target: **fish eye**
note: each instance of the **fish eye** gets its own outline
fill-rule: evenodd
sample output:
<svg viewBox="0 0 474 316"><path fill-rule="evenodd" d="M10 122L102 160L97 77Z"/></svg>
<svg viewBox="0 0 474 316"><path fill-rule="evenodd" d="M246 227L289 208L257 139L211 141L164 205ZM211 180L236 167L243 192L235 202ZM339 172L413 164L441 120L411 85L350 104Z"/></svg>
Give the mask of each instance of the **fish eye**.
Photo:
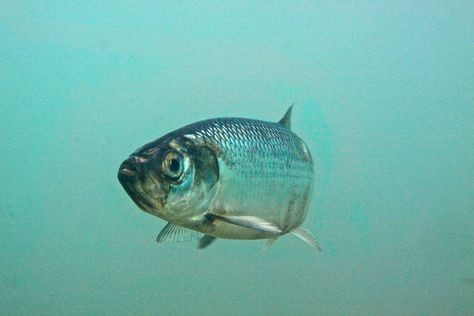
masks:
<svg viewBox="0 0 474 316"><path fill-rule="evenodd" d="M161 168L164 174L169 178L173 180L176 180L182 175L183 171L182 155L179 153L175 151L169 151L169 152L165 154L164 159L163 159Z"/></svg>

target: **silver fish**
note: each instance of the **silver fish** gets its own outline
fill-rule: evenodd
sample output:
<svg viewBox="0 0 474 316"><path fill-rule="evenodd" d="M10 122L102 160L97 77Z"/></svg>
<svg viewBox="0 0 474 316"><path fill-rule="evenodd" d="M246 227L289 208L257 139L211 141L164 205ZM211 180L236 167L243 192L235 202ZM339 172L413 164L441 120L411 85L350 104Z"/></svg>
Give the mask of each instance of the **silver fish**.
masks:
<svg viewBox="0 0 474 316"><path fill-rule="evenodd" d="M220 118L201 121L185 126L139 148L122 163L118 172L118 179L133 201L143 210L169 222L157 237L158 243L192 240L199 240L198 247L205 248L217 238L236 239L267 239L266 246L270 246L279 236L290 233L305 241L319 251L320 247L310 232L300 227L306 216L312 194L314 174L312 157L306 145L290 128L292 105L283 117L278 123L242 118Z"/></svg>

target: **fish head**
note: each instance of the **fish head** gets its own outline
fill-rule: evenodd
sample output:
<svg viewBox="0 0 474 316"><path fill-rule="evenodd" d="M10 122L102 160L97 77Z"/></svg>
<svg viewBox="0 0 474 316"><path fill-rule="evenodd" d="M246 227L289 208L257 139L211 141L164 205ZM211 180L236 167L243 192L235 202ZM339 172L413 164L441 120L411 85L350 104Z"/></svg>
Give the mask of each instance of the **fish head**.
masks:
<svg viewBox="0 0 474 316"><path fill-rule="evenodd" d="M123 187L135 203L144 211L169 221L176 222L205 214L211 206L218 187L219 173L218 162L215 154L211 147L198 143L183 136L166 135L161 138L138 149L121 164L118 173L118 178Z"/></svg>

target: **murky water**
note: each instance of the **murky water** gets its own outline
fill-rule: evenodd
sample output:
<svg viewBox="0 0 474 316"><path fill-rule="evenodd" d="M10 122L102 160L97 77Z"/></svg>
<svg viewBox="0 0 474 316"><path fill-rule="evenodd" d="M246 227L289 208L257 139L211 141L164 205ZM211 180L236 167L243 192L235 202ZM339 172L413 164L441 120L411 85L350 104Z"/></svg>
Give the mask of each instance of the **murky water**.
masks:
<svg viewBox="0 0 474 316"><path fill-rule="evenodd" d="M256 4L252 1L235 3L139 3L129 2L64 4L12 1L0 5L0 138L1 149L0 216L0 314L7 315L470 315L474 309L474 45L474 5L469 2L398 2L390 4L328 4L312 2ZM294 101L293 130L309 144L317 163L317 192L305 226L315 233L324 250L320 254L292 236L279 239L269 251L262 252L263 241L218 241L204 251L197 250L194 242L158 246L154 239L166 222L139 211L115 179L119 163L137 147L183 125L210 117L237 116L277 121Z"/></svg>

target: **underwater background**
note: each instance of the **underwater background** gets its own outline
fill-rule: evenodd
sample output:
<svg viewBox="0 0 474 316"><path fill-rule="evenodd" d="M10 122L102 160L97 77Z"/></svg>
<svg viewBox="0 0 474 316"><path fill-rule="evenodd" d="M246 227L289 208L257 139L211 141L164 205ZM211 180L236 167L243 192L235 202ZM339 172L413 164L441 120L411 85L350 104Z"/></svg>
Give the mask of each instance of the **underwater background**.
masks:
<svg viewBox="0 0 474 316"><path fill-rule="evenodd" d="M0 315L472 315L474 308L474 1L381 1L377 2L263 1L220 2L216 1L116 1L110 2L0 1ZM117 182L118 165L136 148L190 122L214 117L235 116L277 121L294 101L293 130L307 142L315 158L317 177L315 195L304 226L313 232L324 250L320 254L293 236L283 236L267 251L262 251L264 242L220 240L205 250L196 250L196 242L159 245L154 240L166 222L140 211Z"/></svg>

